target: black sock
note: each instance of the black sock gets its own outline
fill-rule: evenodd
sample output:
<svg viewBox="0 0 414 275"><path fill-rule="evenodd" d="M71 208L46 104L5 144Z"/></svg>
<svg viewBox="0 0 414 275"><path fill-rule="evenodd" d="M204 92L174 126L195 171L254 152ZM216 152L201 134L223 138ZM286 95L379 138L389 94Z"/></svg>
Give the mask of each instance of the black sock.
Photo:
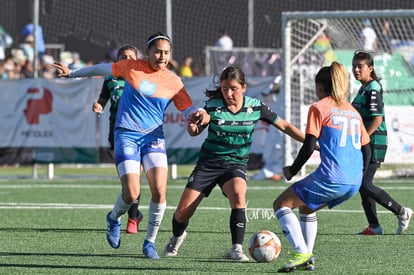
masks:
<svg viewBox="0 0 414 275"><path fill-rule="evenodd" d="M137 214L139 213L138 206L139 208L140 194L137 199L133 202L128 210L128 217L132 219L138 218L139 215Z"/></svg>
<svg viewBox="0 0 414 275"><path fill-rule="evenodd" d="M175 219L175 215L173 215L172 223L173 233L174 236L177 237L181 236L184 232L188 226L189 222L188 221L184 223L180 223Z"/></svg>
<svg viewBox="0 0 414 275"><path fill-rule="evenodd" d="M232 244L243 244L243 241L245 233L246 225L246 221L245 208L240 208L242 209L232 209L230 219L230 228L232 239Z"/></svg>

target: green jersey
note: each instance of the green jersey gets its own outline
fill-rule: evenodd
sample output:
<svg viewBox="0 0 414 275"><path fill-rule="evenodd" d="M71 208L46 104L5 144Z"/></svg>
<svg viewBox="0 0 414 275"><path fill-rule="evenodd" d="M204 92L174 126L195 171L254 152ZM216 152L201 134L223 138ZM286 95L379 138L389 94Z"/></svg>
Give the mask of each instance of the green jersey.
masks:
<svg viewBox="0 0 414 275"><path fill-rule="evenodd" d="M245 96L243 106L237 113L231 112L225 105L224 99L220 98L213 98L207 101L204 108L211 117L208 131L208 135L201 148L200 156L200 160L213 159L231 164L247 165L252 141L252 137L256 122L262 120L274 124L280 117L266 105L257 99Z"/></svg>
<svg viewBox="0 0 414 275"><path fill-rule="evenodd" d="M371 141L370 141L372 152L372 156L371 160L375 162L383 162L384 160L387 148L387 131L384 112L383 91L381 86L379 82L374 80L361 87L357 95L353 101L352 104L358 111L360 113L364 123L365 127L371 124L373 118L377 116L382 116L382 122L372 135L370 137Z"/></svg>
<svg viewBox="0 0 414 275"><path fill-rule="evenodd" d="M104 81L101 92L99 97L110 101L111 106L110 107L110 115L109 119L110 123L110 133L114 131L115 122L118 108L119 101L122 95L125 83L125 80L121 78L117 78L112 76L107 76Z"/></svg>

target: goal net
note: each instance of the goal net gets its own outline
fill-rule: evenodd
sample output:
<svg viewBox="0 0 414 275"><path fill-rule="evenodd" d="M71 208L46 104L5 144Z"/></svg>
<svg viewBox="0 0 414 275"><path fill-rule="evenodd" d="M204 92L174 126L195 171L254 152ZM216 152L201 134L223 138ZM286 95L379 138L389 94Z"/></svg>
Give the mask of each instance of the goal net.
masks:
<svg viewBox="0 0 414 275"><path fill-rule="evenodd" d="M377 38L377 42L373 49L375 70L380 77L384 92L385 112L388 131L389 145L385 163L408 164L414 164L414 123L410 115L414 115L414 79L413 75L414 61L414 10L372 10L368 11L301 12L288 12L282 13L283 73L283 86L285 93L285 118L304 130L309 105L317 100L315 92L314 76L323 65L330 65L332 61L337 61L345 65L349 71L350 81L350 102L361 85L352 77L352 59L354 51L362 48L361 32L363 28L368 27L373 29ZM285 139L286 144L285 163L290 164L297 154L301 144L294 143L289 139ZM320 161L316 152L308 163L316 164Z"/></svg>

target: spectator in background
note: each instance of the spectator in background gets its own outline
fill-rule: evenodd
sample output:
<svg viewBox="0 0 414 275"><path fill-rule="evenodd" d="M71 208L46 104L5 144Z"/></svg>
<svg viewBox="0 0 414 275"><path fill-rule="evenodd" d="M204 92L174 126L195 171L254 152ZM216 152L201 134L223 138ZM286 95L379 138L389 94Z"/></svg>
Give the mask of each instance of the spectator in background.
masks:
<svg viewBox="0 0 414 275"><path fill-rule="evenodd" d="M372 27L371 21L369 19L365 19L363 22L363 26L364 26L360 33L361 37L361 48L368 51L376 51L378 47L377 43L377 36L373 28Z"/></svg>
<svg viewBox="0 0 414 275"><path fill-rule="evenodd" d="M24 39L23 43L19 45L21 46L20 47L23 51L26 61L32 62L33 64L34 56L34 36L32 35L27 35Z"/></svg>
<svg viewBox="0 0 414 275"><path fill-rule="evenodd" d="M184 60L183 64L181 66L179 71L179 75L182 77L186 77L190 78L193 77L193 72L192 67L191 67L193 62L193 58L189 56L187 56Z"/></svg>
<svg viewBox="0 0 414 275"><path fill-rule="evenodd" d="M220 32L220 36L218 39L215 44L216 47L220 47L223 50L229 51L232 50L233 46L233 41L229 35L228 35L227 31L223 30Z"/></svg>
<svg viewBox="0 0 414 275"><path fill-rule="evenodd" d="M23 54L21 50L20 51L20 59L16 58L13 54L13 50L11 55L8 55L3 63L3 71L1 77L1 79L19 79L20 77L21 65L25 60L24 54Z"/></svg>
<svg viewBox="0 0 414 275"><path fill-rule="evenodd" d="M391 41L392 37L391 36L391 25L389 20L385 20L383 24L381 32L379 36L379 48L384 52L388 52L386 53L392 54L392 46Z"/></svg>
<svg viewBox="0 0 414 275"><path fill-rule="evenodd" d="M38 26L36 36L36 45L38 53L38 57L41 64L43 65L43 55L44 57L46 51L46 47L45 42L43 36L43 32L42 28L39 24ZM25 38L30 35L34 36L34 24L32 23L28 23L23 29L21 35L22 33L23 38Z"/></svg>
<svg viewBox="0 0 414 275"><path fill-rule="evenodd" d="M11 46L13 42L13 38L6 32L2 25L0 25L0 61L4 61L6 58L6 48L7 48Z"/></svg>
<svg viewBox="0 0 414 275"><path fill-rule="evenodd" d="M33 62L31 62L28 60L27 59L21 68L21 74L20 78L34 78L34 71Z"/></svg>
<svg viewBox="0 0 414 275"><path fill-rule="evenodd" d="M85 66L91 66L95 64L93 60L94 59L89 59L85 62Z"/></svg>
<svg viewBox="0 0 414 275"><path fill-rule="evenodd" d="M72 61L68 66L70 70L76 70L85 67L86 65L81 59L79 53L75 52L73 52L72 55Z"/></svg>
<svg viewBox="0 0 414 275"><path fill-rule="evenodd" d="M215 43L215 47L219 48L219 50L215 51L214 51L213 55L214 63L216 68L214 70L218 72L223 70L226 67L232 64L234 64L234 60L232 59L236 58L233 56L231 51L233 47L233 42L226 30L222 30L220 33L220 37L218 39Z"/></svg>

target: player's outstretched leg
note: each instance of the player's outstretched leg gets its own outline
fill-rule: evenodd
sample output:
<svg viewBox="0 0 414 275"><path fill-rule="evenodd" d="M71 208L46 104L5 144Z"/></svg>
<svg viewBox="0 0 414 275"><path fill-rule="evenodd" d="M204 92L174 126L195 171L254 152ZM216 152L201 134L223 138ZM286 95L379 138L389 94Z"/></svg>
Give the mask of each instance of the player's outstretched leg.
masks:
<svg viewBox="0 0 414 275"><path fill-rule="evenodd" d="M185 230L184 233L182 235L178 237L172 236L166 246L164 250L163 255L166 257L177 256L179 248L186 238L187 234Z"/></svg>
<svg viewBox="0 0 414 275"><path fill-rule="evenodd" d="M109 212L106 217L107 223L107 240L111 247L115 249L119 248L120 246L121 241L120 239L121 223L120 221L111 219L110 216L111 212Z"/></svg>

